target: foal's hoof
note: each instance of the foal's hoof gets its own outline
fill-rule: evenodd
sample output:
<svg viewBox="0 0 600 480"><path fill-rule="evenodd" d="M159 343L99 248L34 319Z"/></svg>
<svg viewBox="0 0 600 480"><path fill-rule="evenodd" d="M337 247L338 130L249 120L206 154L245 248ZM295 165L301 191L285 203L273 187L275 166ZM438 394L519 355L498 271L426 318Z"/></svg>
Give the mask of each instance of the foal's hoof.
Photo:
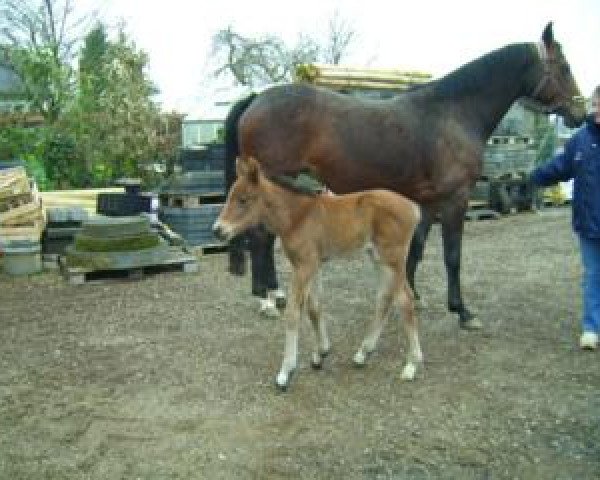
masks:
<svg viewBox="0 0 600 480"><path fill-rule="evenodd" d="M313 353L311 360L311 367L316 370L320 370L322 368L323 360L329 355L330 351L331 350L327 350L317 353Z"/></svg>
<svg viewBox="0 0 600 480"><path fill-rule="evenodd" d="M292 377L295 370L291 370L287 375L283 372L279 372L275 380L275 386L278 392L282 393L287 391Z"/></svg>
<svg viewBox="0 0 600 480"><path fill-rule="evenodd" d="M363 368L366 364L368 359L371 355L371 352L365 352L361 350L357 351L353 358L353 363L356 368Z"/></svg>
<svg viewBox="0 0 600 480"><path fill-rule="evenodd" d="M282 393L288 392L287 391L288 387L288 383L280 384L276 379L275 384L275 385L277 392Z"/></svg>
<svg viewBox="0 0 600 480"><path fill-rule="evenodd" d="M484 327L483 326L482 322L476 317L474 316L464 321L459 322L459 325L461 329L473 331L476 330L480 330Z"/></svg>
<svg viewBox="0 0 600 480"><path fill-rule="evenodd" d="M404 368L401 375L402 380L407 381L413 381L415 378L417 369L416 365L412 363L408 363Z"/></svg>

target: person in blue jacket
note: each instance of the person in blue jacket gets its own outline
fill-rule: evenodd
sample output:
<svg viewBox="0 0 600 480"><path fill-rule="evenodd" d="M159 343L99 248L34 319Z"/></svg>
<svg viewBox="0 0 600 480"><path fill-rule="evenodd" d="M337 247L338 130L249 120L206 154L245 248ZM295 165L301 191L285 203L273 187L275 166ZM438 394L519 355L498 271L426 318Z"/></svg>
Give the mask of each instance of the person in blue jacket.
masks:
<svg viewBox="0 0 600 480"><path fill-rule="evenodd" d="M539 186L549 186L558 182L573 179L572 216L572 226L579 239L583 270L583 307L582 330L580 341L580 348L593 350L598 347L600 328L600 84L592 94L591 112L584 125L566 143L563 150L547 163L540 166L532 172L530 178L533 184Z"/></svg>

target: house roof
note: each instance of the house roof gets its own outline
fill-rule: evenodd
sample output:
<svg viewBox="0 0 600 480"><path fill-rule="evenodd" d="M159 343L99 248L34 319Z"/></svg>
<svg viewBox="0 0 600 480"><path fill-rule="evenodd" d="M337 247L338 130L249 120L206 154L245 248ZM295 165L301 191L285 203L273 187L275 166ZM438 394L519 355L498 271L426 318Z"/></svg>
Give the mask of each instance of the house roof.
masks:
<svg viewBox="0 0 600 480"><path fill-rule="evenodd" d="M24 91L24 87L23 83L21 79L15 71L9 66L1 62L0 63L0 96L7 96L22 95Z"/></svg>

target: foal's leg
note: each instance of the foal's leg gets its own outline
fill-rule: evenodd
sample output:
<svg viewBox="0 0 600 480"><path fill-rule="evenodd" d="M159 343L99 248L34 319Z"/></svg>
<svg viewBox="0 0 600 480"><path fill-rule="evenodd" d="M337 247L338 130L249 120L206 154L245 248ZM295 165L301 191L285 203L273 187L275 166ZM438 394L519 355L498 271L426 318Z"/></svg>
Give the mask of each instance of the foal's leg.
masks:
<svg viewBox="0 0 600 480"><path fill-rule="evenodd" d="M264 270L262 274L264 277L264 283L267 287L267 296L271 302L278 309L284 309L286 304L286 299L284 291L279 286L276 269L275 260L275 246L276 236L273 234L265 230L264 246L265 244L264 253L265 257Z"/></svg>
<svg viewBox="0 0 600 480"><path fill-rule="evenodd" d="M245 251L246 235L242 234L235 237L228 243L229 265L228 270L231 274L241 276L245 275L247 266Z"/></svg>
<svg viewBox="0 0 600 480"><path fill-rule="evenodd" d="M293 275L289 303L285 311L285 322L286 326L284 354L282 364L279 372L276 378L276 386L281 390L285 391L288 387L291 375L297 367L298 328L303 311L306 305L308 294L308 286L314 273L314 268L301 266L295 268Z"/></svg>
<svg viewBox="0 0 600 480"><path fill-rule="evenodd" d="M381 284L377 296L375 315L372 319L368 328L367 333L359 349L354 355L353 359L355 366L364 366L368 357L375 349L376 345L391 309L394 298L394 293L396 288L394 271L387 265L380 266L381 274Z"/></svg>
<svg viewBox="0 0 600 480"><path fill-rule="evenodd" d="M404 380L414 380L418 367L423 363L423 356L420 345L418 334L418 322L415 311L413 292L407 282L403 277L403 272L398 271L398 282L397 298L402 314L404 327L408 340L409 347L407 355L407 359L401 375Z"/></svg>
<svg viewBox="0 0 600 480"><path fill-rule="evenodd" d="M321 314L320 304L321 282L320 275L316 275L310 287L307 302L307 307L308 313L315 335L315 348L312 354L311 363L312 367L316 369L321 368L323 359L329 354L330 348L330 343L326 328L326 324L323 320Z"/></svg>

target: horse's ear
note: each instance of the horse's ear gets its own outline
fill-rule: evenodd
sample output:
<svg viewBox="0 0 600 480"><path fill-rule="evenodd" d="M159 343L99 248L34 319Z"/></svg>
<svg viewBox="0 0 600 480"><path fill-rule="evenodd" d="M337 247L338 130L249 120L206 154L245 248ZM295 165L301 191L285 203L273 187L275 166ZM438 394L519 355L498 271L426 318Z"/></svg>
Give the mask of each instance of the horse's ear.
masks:
<svg viewBox="0 0 600 480"><path fill-rule="evenodd" d="M548 49L552 48L555 42L553 32L553 22L549 22L546 26L543 32L542 36L542 40L544 44L544 46Z"/></svg>
<svg viewBox="0 0 600 480"><path fill-rule="evenodd" d="M255 158L251 157L238 157L236 161L236 172L238 177L243 177L255 184L258 183L259 177L259 172L260 168L258 162Z"/></svg>

